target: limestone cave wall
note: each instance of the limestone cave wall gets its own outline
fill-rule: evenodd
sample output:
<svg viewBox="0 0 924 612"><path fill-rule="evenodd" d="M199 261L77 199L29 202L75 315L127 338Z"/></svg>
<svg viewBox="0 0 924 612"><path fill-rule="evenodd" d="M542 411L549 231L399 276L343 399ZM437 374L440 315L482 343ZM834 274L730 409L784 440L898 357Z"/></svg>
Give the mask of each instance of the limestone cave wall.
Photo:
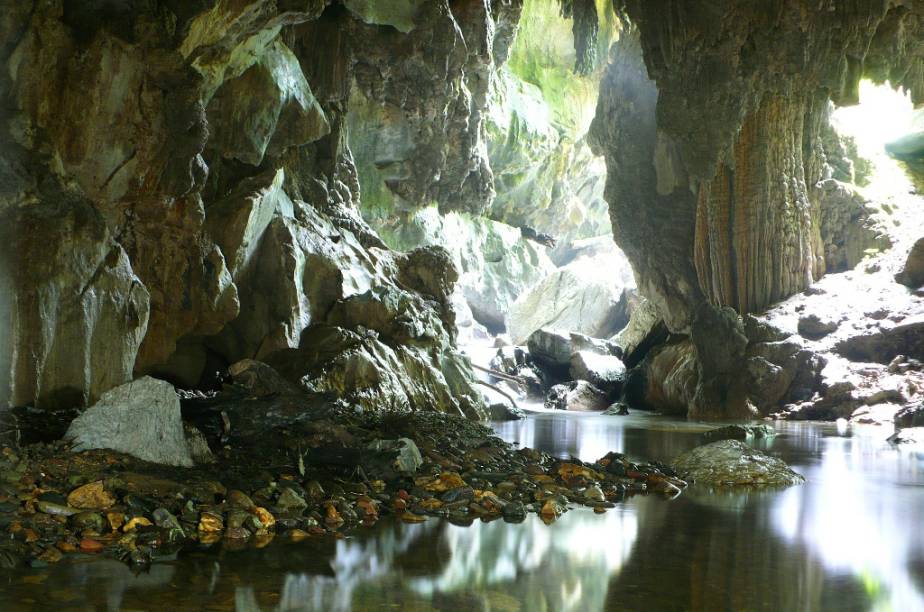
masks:
<svg viewBox="0 0 924 612"><path fill-rule="evenodd" d="M608 171L607 197L620 243L635 264L644 294L654 298L674 331L688 331L699 297L717 305L730 305L742 313L757 311L806 287L826 271L816 184L832 175L824 137L829 99L840 105L856 102L859 79L866 77L908 89L916 102L924 101L924 62L920 51L924 6L920 2L816 3L784 0L769 2L619 2L619 12L635 32L619 41L603 83L591 137L597 151L606 156ZM654 240L666 254L660 257L645 247Z"/></svg>
<svg viewBox="0 0 924 612"><path fill-rule="evenodd" d="M186 387L207 384L215 372L242 358L264 358L322 340L327 348L299 356L305 384L369 407L428 408L482 416L482 405L468 369L453 347L453 312L449 298L456 275L443 250L430 248L401 254L390 250L360 216L361 190L345 124L351 101L358 96L397 115L415 136L402 159L389 169L388 188L410 201L437 201L452 209L478 212L490 203L494 185L487 158L482 114L491 73L511 45L521 5L518 0L375 2L359 0L155 0L110 1L32 0L2 3L0 14L0 114L0 237L2 256L0 323L0 401L49 407L90 403L103 392L140 374L153 373Z"/></svg>
<svg viewBox="0 0 924 612"><path fill-rule="evenodd" d="M589 137L594 150L605 157L608 170L606 192L616 239L633 264L641 294L648 298L671 332L690 335L696 355L696 391L688 401L692 416L747 416L766 401L754 397L762 364L745 369L748 341L760 343L735 316L759 311L808 287L829 269L844 270L855 241L877 247L875 235L848 236L864 223L861 211L851 202L850 189L839 183L853 166L845 146L832 137L828 118L832 104L855 104L861 77L907 89L916 103L924 102L924 57L920 43L924 29L924 2L889 1L856 3L779 0L771 2L649 2L622 0L616 7L627 28L613 49Z"/></svg>

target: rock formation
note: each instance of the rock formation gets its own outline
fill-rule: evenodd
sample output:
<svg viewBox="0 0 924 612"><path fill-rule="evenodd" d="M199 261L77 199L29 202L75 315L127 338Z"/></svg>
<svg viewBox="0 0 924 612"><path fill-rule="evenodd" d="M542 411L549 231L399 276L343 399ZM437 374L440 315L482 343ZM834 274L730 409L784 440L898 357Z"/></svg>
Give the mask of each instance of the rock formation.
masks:
<svg viewBox="0 0 924 612"><path fill-rule="evenodd" d="M725 383L739 378L709 356L725 349L726 334L697 343L697 321L714 321L717 315L706 316L701 303L713 308L729 306L740 314L758 311L807 287L830 269L843 269L854 261L857 250L877 245L876 232L864 233L867 214L840 196L832 202L830 185L822 180L833 176L844 149L832 147L827 122L830 105L855 103L861 77L907 88L916 102L924 101L924 65L916 49L924 28L924 8L916 4L889 2L858 5L831 3L824 10L799 0L770 3L617 2L620 14L632 25L615 46L603 83L589 142L607 160L607 192L616 240L634 265L641 294L651 300L670 331L693 335L700 373L700 389L716 380L710 414L743 417L750 411L740 395L728 390Z"/></svg>
<svg viewBox="0 0 924 612"><path fill-rule="evenodd" d="M453 348L454 321L450 298L457 275L440 249L404 256L389 250L359 215L360 191L346 119L354 100L361 99L396 118L409 140L407 157L394 158L387 188L413 203L439 201L446 209L481 211L492 202L493 183L485 151L483 112L496 57L505 59L516 28L521 3L408 2L382 11L375 3L255 0L230 4L222 2L84 3L58 1L21 3L2 14L3 157L0 202L4 296L0 386L4 403L50 407L92 403L107 390L142 374L154 374L187 387L205 384L230 362L298 349L305 334L331 333L343 341L321 360L303 363L305 371L358 358L386 378L396 406L438 408L481 417L484 407L471 386L472 374Z"/></svg>
<svg viewBox="0 0 924 612"><path fill-rule="evenodd" d="M85 406L132 378L151 374L183 387L215 388L229 365L245 358L269 362L300 386L364 406L442 410L483 417L485 408L467 361L455 349L458 306L469 335L510 325L507 311L524 310L539 317L517 333L519 342L546 324L604 336L616 333L635 306L635 294L598 292L604 309L561 318L566 305L542 298L550 286L583 301L593 294L579 274L535 284L553 272L547 247L520 237L524 225L568 242L602 234L608 210L614 237L631 263L644 307L619 337L627 366L648 374L627 381L698 417L740 417L801 400L818 388L824 361L796 340L768 335L740 316L759 311L808 287L827 271L850 269L870 251L890 246L872 206L846 183L865 173L852 144L838 139L828 122L833 104L852 103L861 76L908 88L916 101L924 100L924 65L917 43L924 31L924 10L916 3L826 4L823 10L802 0L764 3L531 2L305 0L75 2L34 0L9 7L0 17L0 92L0 402L46 408ZM826 331L806 317L803 340L848 355L895 340L885 328L867 342ZM914 138L892 152L917 158ZM902 281L916 284L916 250Z"/></svg>

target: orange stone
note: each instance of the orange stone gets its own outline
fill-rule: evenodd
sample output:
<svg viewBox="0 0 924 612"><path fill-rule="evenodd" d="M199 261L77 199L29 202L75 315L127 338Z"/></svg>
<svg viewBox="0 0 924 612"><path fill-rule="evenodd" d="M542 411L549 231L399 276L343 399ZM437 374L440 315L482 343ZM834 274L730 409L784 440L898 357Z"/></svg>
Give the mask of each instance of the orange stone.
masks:
<svg viewBox="0 0 924 612"><path fill-rule="evenodd" d="M98 553L102 551L104 547L103 543L93 539L85 538L80 541L79 547L81 552L88 553Z"/></svg>
<svg viewBox="0 0 924 612"><path fill-rule="evenodd" d="M74 508L85 509L103 509L111 507L116 501L113 495L106 491L102 481L97 481L82 486L75 489L68 495L67 499L68 505Z"/></svg>

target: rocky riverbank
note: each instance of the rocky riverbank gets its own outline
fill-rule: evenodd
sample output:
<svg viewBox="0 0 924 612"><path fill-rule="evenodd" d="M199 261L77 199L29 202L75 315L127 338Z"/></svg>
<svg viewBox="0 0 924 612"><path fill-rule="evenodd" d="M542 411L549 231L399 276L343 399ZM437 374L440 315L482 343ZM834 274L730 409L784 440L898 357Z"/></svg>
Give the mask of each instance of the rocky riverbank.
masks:
<svg viewBox="0 0 924 612"><path fill-rule="evenodd" d="M517 449L494 436L489 428L462 417L431 413L364 413L305 394L271 394L259 397L237 386L218 396L183 401L183 419L201 430L199 438L215 451L191 468L162 466L106 449L75 453L68 442L56 441L4 447L0 459L0 526L7 535L0 550L0 564L6 567L55 563L68 554L107 555L141 567L184 546L222 545L228 548L266 545L275 539L338 538L391 514L406 522L421 522L435 516L463 525L476 520L520 522L531 512L552 523L572 505L589 506L602 513L629 496L640 494L678 495L686 485L667 465L637 462L613 452L590 464L574 459L563 461L529 448Z"/></svg>

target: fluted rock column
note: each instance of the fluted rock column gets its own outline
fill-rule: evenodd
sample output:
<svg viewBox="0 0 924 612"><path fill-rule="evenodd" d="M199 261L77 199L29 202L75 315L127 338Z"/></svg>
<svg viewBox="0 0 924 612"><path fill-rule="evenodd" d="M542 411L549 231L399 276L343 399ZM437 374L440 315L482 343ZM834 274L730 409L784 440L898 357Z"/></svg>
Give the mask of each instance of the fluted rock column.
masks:
<svg viewBox="0 0 924 612"><path fill-rule="evenodd" d="M825 272L818 222L810 198L810 187L822 177L808 176L803 155L805 134L811 134L803 101L773 96L764 100L759 109L744 121L729 161L719 164L714 178L701 184L697 199L694 262L700 287L712 303L732 306L741 314L757 310L803 289Z"/></svg>

